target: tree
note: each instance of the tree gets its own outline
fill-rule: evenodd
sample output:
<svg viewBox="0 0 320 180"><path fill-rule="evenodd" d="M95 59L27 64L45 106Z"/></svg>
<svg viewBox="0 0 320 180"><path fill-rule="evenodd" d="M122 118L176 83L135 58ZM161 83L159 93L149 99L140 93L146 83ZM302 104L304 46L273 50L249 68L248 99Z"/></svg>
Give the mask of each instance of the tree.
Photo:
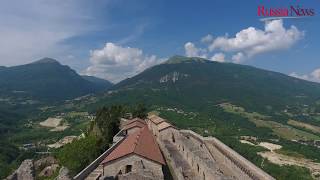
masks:
<svg viewBox="0 0 320 180"><path fill-rule="evenodd" d="M123 107L121 106L112 106L110 107L103 107L102 109L98 110L97 115L95 120L95 124L101 133L101 136L102 138L107 144L112 143L113 136L119 131L120 119L121 117L124 113Z"/></svg>
<svg viewBox="0 0 320 180"><path fill-rule="evenodd" d="M112 141L113 137L119 130L120 119L124 112L122 106L113 106L109 107L104 107L97 111L96 119L90 125L87 137L75 141L71 143L64 146L58 153L57 157L60 163L65 166L71 171L72 175L74 175L88 165L104 151L108 148L108 146Z"/></svg>
<svg viewBox="0 0 320 180"><path fill-rule="evenodd" d="M137 117L143 119L145 119L147 116L147 109L143 103L141 103L137 105L134 109L132 113L132 114L134 118Z"/></svg>
<svg viewBox="0 0 320 180"><path fill-rule="evenodd" d="M82 138L71 143L66 145L58 152L57 157L59 160L59 162L65 166L71 171L71 175L75 175L78 172L84 168L90 163L97 157L99 156L101 152L99 148L96 148L100 146L99 143L100 143L97 137L93 136L87 136L89 137Z"/></svg>

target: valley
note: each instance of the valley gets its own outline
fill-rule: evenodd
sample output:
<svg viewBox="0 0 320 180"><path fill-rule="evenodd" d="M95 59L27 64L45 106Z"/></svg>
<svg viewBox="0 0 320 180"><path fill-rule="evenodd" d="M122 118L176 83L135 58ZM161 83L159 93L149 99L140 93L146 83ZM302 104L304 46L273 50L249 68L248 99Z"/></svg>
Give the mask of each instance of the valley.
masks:
<svg viewBox="0 0 320 180"><path fill-rule="evenodd" d="M96 134L105 133L91 125L97 117L97 111L103 107L110 107L114 105L123 105L126 110L133 109L140 103L144 104L147 110L167 119L174 125L179 128L193 131L203 136L214 136L247 159L277 179L308 179L317 178L316 171L298 162L304 162L316 165L320 162L319 143L320 138L319 127L319 109L320 85L286 76L282 74L236 64L212 62L201 58L190 58L179 56L174 56L165 63L152 67L133 77L125 80L103 91L99 90L95 93L87 92L73 97L67 96L58 101L50 101L30 95L22 97L10 94L7 98L2 98L0 117L0 131L4 137L0 143L11 145L1 147L2 177L6 176L26 158L42 158L35 152L47 152L60 157L59 162L71 166L74 173L97 156L101 150L92 150L80 168L69 162L73 157L67 158L71 149L76 149L86 144L94 146L100 143L93 138L86 138L89 128ZM281 146L281 149L267 149L266 142ZM31 148L26 150L18 149L27 144L32 144ZM79 153L84 156L88 153L84 151ZM293 158L300 158L293 163ZM279 158L271 160L271 156Z"/></svg>

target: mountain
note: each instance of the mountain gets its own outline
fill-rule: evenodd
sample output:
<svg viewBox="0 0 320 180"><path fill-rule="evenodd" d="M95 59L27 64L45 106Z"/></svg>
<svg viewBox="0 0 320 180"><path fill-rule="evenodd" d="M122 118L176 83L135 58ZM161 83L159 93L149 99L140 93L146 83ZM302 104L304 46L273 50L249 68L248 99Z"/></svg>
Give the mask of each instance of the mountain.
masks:
<svg viewBox="0 0 320 180"><path fill-rule="evenodd" d="M111 87L112 85L113 87L113 83L112 83L107 80L99 78L92 76L82 75L82 79L83 78L88 81L95 84L98 87L105 90Z"/></svg>
<svg viewBox="0 0 320 180"><path fill-rule="evenodd" d="M169 105L191 107L197 109L202 109L216 104L222 102L231 102L253 110L266 111L271 111L274 109L285 109L287 106L301 104L311 104L320 98L320 84L299 79L275 72L265 70L249 66L230 63L222 63L210 61L202 58L191 58L180 56L174 56L164 63L154 66L131 78L122 81L111 88L115 101L130 101L130 98L146 102L152 104L157 104L157 103Z"/></svg>
<svg viewBox="0 0 320 180"><path fill-rule="evenodd" d="M102 85L102 82L94 81L82 77L69 67L61 64L57 61L53 59L49 58L44 58L29 64L22 65L10 67L6 67L0 68L0 91L2 95L6 95L14 97L20 96L27 97L31 97L38 100L62 100L69 99L88 94L89 93L94 93L100 91L105 90L109 84Z"/></svg>

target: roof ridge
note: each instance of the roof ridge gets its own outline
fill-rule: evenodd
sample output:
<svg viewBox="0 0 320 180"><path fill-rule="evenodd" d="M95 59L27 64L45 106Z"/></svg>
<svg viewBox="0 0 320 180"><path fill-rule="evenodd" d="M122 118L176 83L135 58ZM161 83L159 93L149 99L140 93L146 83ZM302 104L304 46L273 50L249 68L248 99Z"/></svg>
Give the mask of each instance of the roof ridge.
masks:
<svg viewBox="0 0 320 180"><path fill-rule="evenodd" d="M141 134L145 127L143 127L137 134L135 138L134 146L135 144L133 151L134 153L136 148L137 148L139 139Z"/></svg>

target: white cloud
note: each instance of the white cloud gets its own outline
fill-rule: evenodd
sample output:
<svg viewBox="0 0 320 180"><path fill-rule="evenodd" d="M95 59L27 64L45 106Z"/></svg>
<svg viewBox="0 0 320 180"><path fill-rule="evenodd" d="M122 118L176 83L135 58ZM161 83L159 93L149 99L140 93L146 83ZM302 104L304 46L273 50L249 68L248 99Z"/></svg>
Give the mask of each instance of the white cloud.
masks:
<svg viewBox="0 0 320 180"><path fill-rule="evenodd" d="M225 55L222 53L218 53L214 54L211 58L212 61L223 62L225 62Z"/></svg>
<svg viewBox="0 0 320 180"><path fill-rule="evenodd" d="M207 58L207 52L206 50L201 48L197 48L192 42L187 42L184 46L186 56L191 57L196 57Z"/></svg>
<svg viewBox="0 0 320 180"><path fill-rule="evenodd" d="M210 34L206 35L205 37L201 38L201 42L204 43L211 43L213 40L214 39L212 35Z"/></svg>
<svg viewBox="0 0 320 180"><path fill-rule="evenodd" d="M30 62L42 57L58 57L67 56L71 47L63 42L68 39L94 29L96 25L88 22L92 22L90 8L83 4L84 1L78 0L54 0L50 1L28 0L10 0L10 1L1 1L0 12L0 65L15 65Z"/></svg>
<svg viewBox="0 0 320 180"><path fill-rule="evenodd" d="M237 52L237 55L233 56L235 60L241 57L242 61L246 56L246 58L251 57L258 54L267 52L290 48L293 44L303 37L304 33L305 32L299 31L294 25L287 29L283 25L283 20L274 20L266 22L264 30L257 29L253 27L248 28L236 33L235 37L230 38L227 36L217 38L212 42L208 48L210 52L211 51L219 49L226 52ZM242 53L241 55L238 53Z"/></svg>
<svg viewBox="0 0 320 180"><path fill-rule="evenodd" d="M308 74L304 74L300 75L298 73L294 72L290 73L289 75L293 77L296 77L297 78L306 80L316 82L320 82L320 68L313 70L312 72Z"/></svg>
<svg viewBox="0 0 320 180"><path fill-rule="evenodd" d="M149 67L159 63L164 60L158 58L154 55L148 56L150 55L145 55L141 49L128 47L123 47L109 42L101 49L92 50L90 53L90 60L92 64L86 69L85 74L99 77L107 79L113 82L117 82L126 78L133 76Z"/></svg>
<svg viewBox="0 0 320 180"><path fill-rule="evenodd" d="M319 82L320 80L320 68L319 68L315 70L311 73L311 75L313 78L318 80Z"/></svg>
<svg viewBox="0 0 320 180"><path fill-rule="evenodd" d="M293 72L288 75L290 76L301 79L308 80L309 80L309 75L300 75L295 72Z"/></svg>
<svg viewBox="0 0 320 180"><path fill-rule="evenodd" d="M186 54L188 57L193 57L198 56L199 51L198 48L196 48L194 44L190 42L187 42L184 46Z"/></svg>
<svg viewBox="0 0 320 180"><path fill-rule="evenodd" d="M238 53L232 56L232 59L234 63L241 63L244 59L245 58L242 52L238 52Z"/></svg>

